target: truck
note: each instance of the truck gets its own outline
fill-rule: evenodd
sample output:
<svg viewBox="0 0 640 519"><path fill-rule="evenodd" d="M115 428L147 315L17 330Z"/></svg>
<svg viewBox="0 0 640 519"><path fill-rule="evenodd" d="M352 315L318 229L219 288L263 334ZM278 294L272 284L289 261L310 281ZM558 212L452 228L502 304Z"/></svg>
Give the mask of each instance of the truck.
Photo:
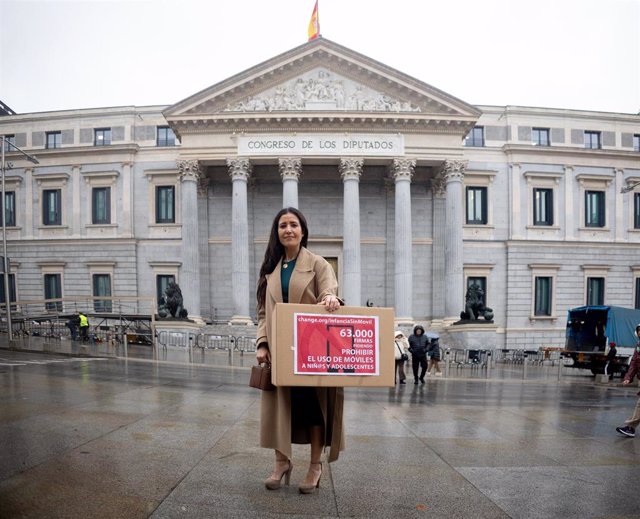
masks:
<svg viewBox="0 0 640 519"><path fill-rule="evenodd" d="M623 377L629 368L629 364L639 339L635 333L636 326L640 325L640 309L633 309L616 306L583 306L568 310L564 358L569 360L564 364L575 368L588 369L595 375L604 373L607 354L612 343L616 344L617 353L616 357L608 370L609 374L618 373Z"/></svg>

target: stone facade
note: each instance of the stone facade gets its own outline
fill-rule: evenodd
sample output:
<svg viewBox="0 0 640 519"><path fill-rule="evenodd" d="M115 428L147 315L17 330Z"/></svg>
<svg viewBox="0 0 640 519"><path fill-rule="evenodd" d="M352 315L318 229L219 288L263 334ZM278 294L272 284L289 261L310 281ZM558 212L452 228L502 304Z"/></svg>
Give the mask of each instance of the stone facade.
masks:
<svg viewBox="0 0 640 519"><path fill-rule="evenodd" d="M0 116L0 131L41 162L36 166L7 150L6 190L15 197L15 223L6 229L18 300L44 299L44 274L60 273L62 298L93 295L92 274L109 275L112 296L156 297L158 276L172 276L182 286L189 314L209 322L229 322L243 326L255 319L255 287L273 216L284 205L298 206L307 217L310 228L309 247L333 262L346 303L394 307L399 324L422 323L445 332L463 309L468 278L485 280L487 305L495 310L492 343L496 347L525 348L563 344L566 309L587 303L593 287L604 289L603 303L634 307L640 283L640 186L640 155L637 150L640 116L542 108L473 106L324 38L292 50L171 106L129 107ZM43 222L45 198L59 193L60 222ZM108 221L95 222L97 196L108 190ZM94 130L111 128L111 142L105 146L94 145ZM60 148L47 148L48 132L61 132ZM175 145L162 139L169 129L177 135ZM584 144L596 135L599 145L592 149ZM586 222L587 212L603 221Z"/></svg>

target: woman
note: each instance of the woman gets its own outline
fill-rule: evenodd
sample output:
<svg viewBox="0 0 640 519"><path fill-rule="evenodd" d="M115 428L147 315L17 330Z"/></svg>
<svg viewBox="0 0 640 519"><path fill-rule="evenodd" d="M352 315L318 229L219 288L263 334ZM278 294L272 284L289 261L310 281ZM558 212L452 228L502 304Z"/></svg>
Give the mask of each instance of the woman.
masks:
<svg viewBox="0 0 640 519"><path fill-rule="evenodd" d="M280 488L283 476L288 485L293 466L291 462L292 444L310 444L310 461L307 473L299 488L301 493L313 493L319 486L322 470L320 458L324 447L330 447L328 462L335 461L344 446L343 420L343 388L278 387L273 391L262 391L260 446L275 449L275 466L270 476L265 482L266 488L271 490ZM260 272L257 291L258 324L256 357L258 362L271 362L269 345L274 343L275 331L271 325L275 303L320 304L328 311L334 311L339 308L340 302L337 296L337 282L333 270L327 261L307 250L308 230L306 221L301 212L294 208L283 208L276 216L272 225L269 240Z"/></svg>
<svg viewBox="0 0 640 519"><path fill-rule="evenodd" d="M395 333L394 343L395 365L396 374L395 379L399 381L400 384L406 384L406 375L404 369L405 363L408 358L409 344L405 336L402 331L398 330Z"/></svg>
<svg viewBox="0 0 640 519"><path fill-rule="evenodd" d="M430 333L428 336L430 343L428 347L429 364L428 365L428 373L430 374L435 367L435 376L441 376L442 372L439 366L439 363L441 359L441 349L439 343L439 338L436 334Z"/></svg>

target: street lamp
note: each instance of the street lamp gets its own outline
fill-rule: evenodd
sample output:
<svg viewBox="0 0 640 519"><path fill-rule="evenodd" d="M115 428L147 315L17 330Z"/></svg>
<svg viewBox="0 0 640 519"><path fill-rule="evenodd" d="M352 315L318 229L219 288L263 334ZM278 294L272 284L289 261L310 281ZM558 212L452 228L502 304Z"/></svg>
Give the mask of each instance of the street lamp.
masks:
<svg viewBox="0 0 640 519"><path fill-rule="evenodd" d="M2 220L3 267L3 283L5 299L7 321L8 333L8 338L10 342L13 340L11 315L9 272L9 260L7 254L6 217L5 175L5 148L10 147L22 154L25 158L34 164L39 164L39 161L33 156L25 152L6 139L5 135L0 135L1 153L1 161L0 165L1 175L1 202L2 214L0 216Z"/></svg>

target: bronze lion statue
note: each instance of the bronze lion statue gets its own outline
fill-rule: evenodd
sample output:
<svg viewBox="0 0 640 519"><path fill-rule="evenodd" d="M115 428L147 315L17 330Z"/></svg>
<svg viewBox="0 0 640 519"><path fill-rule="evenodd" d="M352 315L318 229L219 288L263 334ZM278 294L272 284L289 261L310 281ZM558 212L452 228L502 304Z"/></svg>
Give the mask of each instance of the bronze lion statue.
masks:
<svg viewBox="0 0 640 519"><path fill-rule="evenodd" d="M174 282L170 282L167 287L158 305L158 314L160 318L165 318L171 315L170 317L187 318L188 314L187 310L183 306L183 298L181 290L178 284Z"/></svg>
<svg viewBox="0 0 640 519"><path fill-rule="evenodd" d="M460 314L461 320L478 320L480 317L484 317L488 321L492 320L494 315L492 309L485 306L483 301L484 297L484 291L477 283L473 283L468 288L465 300L465 310Z"/></svg>

